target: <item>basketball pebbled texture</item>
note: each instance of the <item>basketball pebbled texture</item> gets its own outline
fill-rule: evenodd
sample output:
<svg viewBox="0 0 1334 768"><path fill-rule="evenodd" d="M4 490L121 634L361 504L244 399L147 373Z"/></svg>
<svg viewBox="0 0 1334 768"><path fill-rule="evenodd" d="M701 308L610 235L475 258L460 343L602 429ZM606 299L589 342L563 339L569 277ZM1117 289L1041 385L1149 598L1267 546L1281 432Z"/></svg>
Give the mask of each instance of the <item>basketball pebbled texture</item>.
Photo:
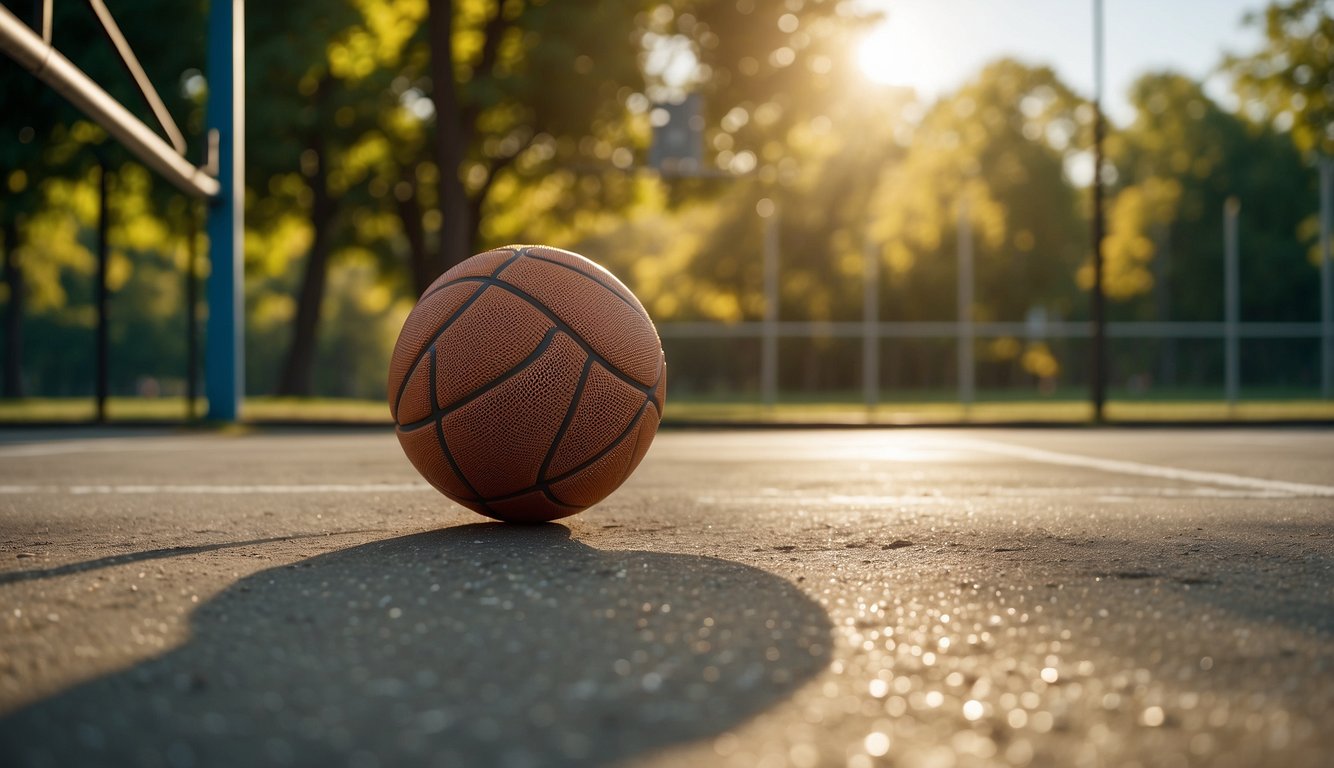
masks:
<svg viewBox="0 0 1334 768"><path fill-rule="evenodd" d="M405 322L392 354L387 392L398 438L409 460L434 487L463 506L499 520L539 523L572 515L598 502L617 488L639 464L656 434L665 402L665 362L656 329L638 299L609 272L578 254L550 247L513 245L478 254L443 274L425 291Z"/></svg>

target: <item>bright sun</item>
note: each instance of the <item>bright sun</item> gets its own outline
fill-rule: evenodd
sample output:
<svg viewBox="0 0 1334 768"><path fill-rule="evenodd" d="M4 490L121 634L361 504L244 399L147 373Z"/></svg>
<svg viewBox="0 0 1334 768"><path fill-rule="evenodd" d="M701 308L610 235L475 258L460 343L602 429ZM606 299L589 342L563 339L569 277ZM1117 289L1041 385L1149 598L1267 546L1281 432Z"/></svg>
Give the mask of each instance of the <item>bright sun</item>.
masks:
<svg viewBox="0 0 1334 768"><path fill-rule="evenodd" d="M857 49L857 61L864 75L870 80L879 84L909 87L921 90L930 86L932 79L924 63L924 56L929 56L928 52L921 49L920 42L910 40L889 25L883 25L866 35Z"/></svg>

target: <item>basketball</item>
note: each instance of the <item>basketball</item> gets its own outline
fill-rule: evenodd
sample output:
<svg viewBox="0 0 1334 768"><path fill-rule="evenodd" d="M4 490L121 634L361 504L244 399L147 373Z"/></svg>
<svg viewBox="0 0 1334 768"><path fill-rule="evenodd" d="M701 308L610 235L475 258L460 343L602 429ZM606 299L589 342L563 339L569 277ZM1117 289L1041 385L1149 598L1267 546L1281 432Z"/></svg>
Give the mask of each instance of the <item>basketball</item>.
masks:
<svg viewBox="0 0 1334 768"><path fill-rule="evenodd" d="M576 253L549 247L514 245L477 254L446 272L424 292L406 320L392 353L387 392L398 438L409 460L427 481L450 499L484 515L511 522L542 522L572 515L604 499L635 470L656 434L665 401L665 362L656 328L638 299L610 272Z"/></svg>

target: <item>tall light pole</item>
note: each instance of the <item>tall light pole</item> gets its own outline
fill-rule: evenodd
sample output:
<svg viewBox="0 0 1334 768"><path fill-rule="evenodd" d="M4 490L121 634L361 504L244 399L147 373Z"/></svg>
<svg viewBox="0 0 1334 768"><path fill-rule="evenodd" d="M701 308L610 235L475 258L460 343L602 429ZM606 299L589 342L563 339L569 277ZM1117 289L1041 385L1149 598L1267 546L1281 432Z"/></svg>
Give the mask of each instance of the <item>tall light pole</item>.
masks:
<svg viewBox="0 0 1334 768"><path fill-rule="evenodd" d="M1105 336L1105 318L1102 245L1104 234L1102 175L1104 126L1101 105L1103 90L1103 15L1102 0L1093 0L1093 55L1094 63L1093 134L1094 151L1092 185L1092 214L1091 231L1093 266L1093 280L1091 307L1093 329L1091 371L1091 399L1094 421L1101 423L1104 419L1106 365Z"/></svg>

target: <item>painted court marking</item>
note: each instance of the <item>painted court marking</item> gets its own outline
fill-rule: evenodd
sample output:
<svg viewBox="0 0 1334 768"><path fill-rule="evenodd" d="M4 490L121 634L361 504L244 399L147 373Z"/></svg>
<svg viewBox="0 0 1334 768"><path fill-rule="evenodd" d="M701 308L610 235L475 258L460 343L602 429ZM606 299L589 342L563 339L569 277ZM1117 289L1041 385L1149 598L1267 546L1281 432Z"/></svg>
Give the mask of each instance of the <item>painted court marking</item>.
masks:
<svg viewBox="0 0 1334 768"><path fill-rule="evenodd" d="M1022 459L1030 461L1195 484L1246 489L1274 496L1334 497L1334 486L1266 479L1221 472L1186 469L1064 453L973 438L952 437L939 440L942 446ZM0 484L0 495L31 494L104 495L157 495L172 494L205 495L303 494L311 493L354 494L433 492L433 487L423 482L403 483L217 484L84 484L74 485ZM43 456L89 451L143 450L162 445L130 445L124 440L75 441L53 445L0 446L0 457ZM888 503L891 497L853 497L837 497L838 503ZM893 497L893 503L933 503L930 497ZM1077 489L1032 489L1033 495L1060 494ZM1146 495L1146 489L1139 489L1133 495ZM173 443L172 450L179 450L182 446ZM737 498L716 500L736 502ZM998 495L995 489L986 495Z"/></svg>
<svg viewBox="0 0 1334 768"><path fill-rule="evenodd" d="M0 458L35 458L82 453L118 453L134 451L149 451L163 449L174 451L206 448L210 446L176 440L172 441L156 438L123 439L119 438L100 438L87 440L74 440L46 443L26 443L14 445L0 445Z"/></svg>
<svg viewBox="0 0 1334 768"><path fill-rule="evenodd" d="M1258 478L1227 473L1185 469L1056 452L1033 448L970 438L951 438L950 443L965 448L1043 463L1092 469L1101 471L1150 477L1184 482L1255 489L1307 497L1334 497L1334 486L1291 482Z"/></svg>
<svg viewBox="0 0 1334 768"><path fill-rule="evenodd" d="M134 484L112 485L103 484L63 486L55 485L0 485L0 494L25 494L64 493L74 495L136 494L201 494L224 495L331 493L387 493L435 491L429 484L422 482L410 483L346 484L266 484L244 485L156 485Z"/></svg>
<svg viewBox="0 0 1334 768"><path fill-rule="evenodd" d="M707 495L695 497L695 502L702 504L744 506L851 507L879 508L896 506L953 505L981 499L1018 499L1079 497L1121 502L1144 498L1195 499L1290 499L1298 497L1295 493L1260 489L1229 489L1196 486L1187 488L1160 486L1097 486L1072 485L1054 486L989 487L961 494L941 493L902 495L782 494Z"/></svg>

